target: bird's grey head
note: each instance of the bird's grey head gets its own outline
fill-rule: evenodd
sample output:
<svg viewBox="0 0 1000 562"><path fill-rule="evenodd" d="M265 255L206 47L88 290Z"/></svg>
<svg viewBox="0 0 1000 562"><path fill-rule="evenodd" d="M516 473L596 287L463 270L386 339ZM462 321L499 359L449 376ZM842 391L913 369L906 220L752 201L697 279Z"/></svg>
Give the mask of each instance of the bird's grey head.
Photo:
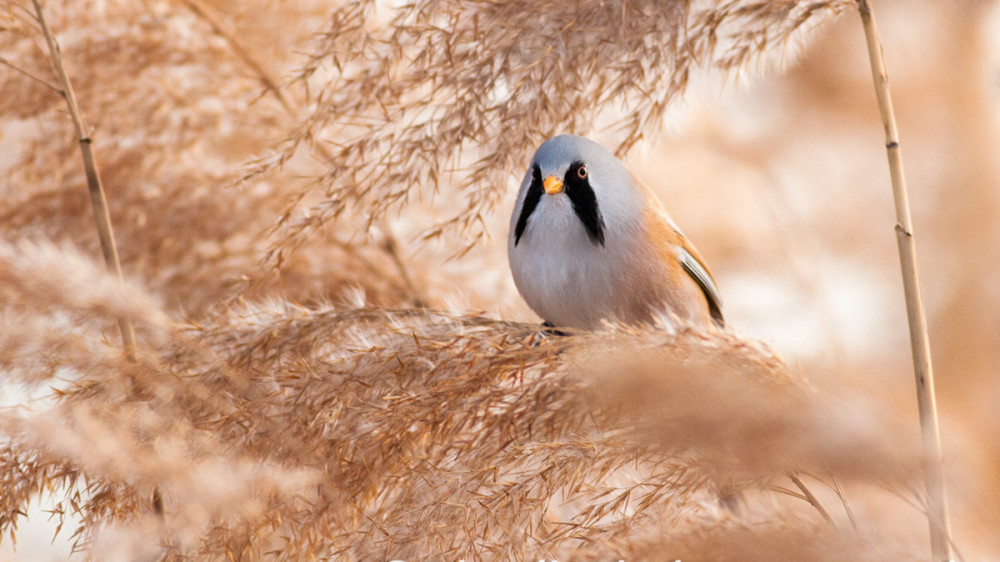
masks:
<svg viewBox="0 0 1000 562"><path fill-rule="evenodd" d="M577 135L565 134L548 139L537 150L521 187L512 225L515 245L519 242L533 213L545 197L568 197L577 216L583 224L590 239L596 245L605 246L607 221L618 220L621 213L635 207L637 191L631 176L621 161L598 143Z"/></svg>
<svg viewBox="0 0 1000 562"><path fill-rule="evenodd" d="M624 172L624 165L610 152L598 143L582 136L570 134L563 134L549 139L539 146L533 157L532 163L541 166L544 172L555 174L564 172L573 161L583 161L590 167L614 167L621 168Z"/></svg>

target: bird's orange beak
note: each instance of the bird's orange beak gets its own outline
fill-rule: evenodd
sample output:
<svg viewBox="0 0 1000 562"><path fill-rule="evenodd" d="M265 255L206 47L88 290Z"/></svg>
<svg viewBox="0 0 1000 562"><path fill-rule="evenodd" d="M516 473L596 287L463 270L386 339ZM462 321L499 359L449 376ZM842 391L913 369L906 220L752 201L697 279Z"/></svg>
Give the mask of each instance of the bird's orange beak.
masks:
<svg viewBox="0 0 1000 562"><path fill-rule="evenodd" d="M556 194L562 192L564 188L564 184L561 180L554 176L549 176L543 181L543 186L546 193L551 195Z"/></svg>

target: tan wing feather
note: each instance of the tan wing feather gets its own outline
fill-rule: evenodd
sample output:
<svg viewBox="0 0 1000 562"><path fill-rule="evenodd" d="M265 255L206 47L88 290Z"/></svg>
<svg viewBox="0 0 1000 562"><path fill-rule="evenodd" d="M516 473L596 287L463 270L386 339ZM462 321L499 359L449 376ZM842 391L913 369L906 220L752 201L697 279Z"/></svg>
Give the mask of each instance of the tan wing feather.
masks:
<svg viewBox="0 0 1000 562"><path fill-rule="evenodd" d="M672 255L662 257L666 259L678 259L685 273L698 285L707 302L709 314L716 325L721 327L725 325L722 309L722 299L714 279L700 254L670 217L653 191L632 174L633 183L639 187L649 202L650 214L646 221L653 243Z"/></svg>

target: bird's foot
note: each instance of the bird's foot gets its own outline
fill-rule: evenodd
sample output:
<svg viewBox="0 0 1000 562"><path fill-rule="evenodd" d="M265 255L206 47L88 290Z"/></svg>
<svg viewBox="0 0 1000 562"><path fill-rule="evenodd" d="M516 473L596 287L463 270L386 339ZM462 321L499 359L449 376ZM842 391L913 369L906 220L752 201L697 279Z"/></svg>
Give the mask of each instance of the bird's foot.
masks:
<svg viewBox="0 0 1000 562"><path fill-rule="evenodd" d="M564 337L569 335L569 334L560 330L556 329L554 325L547 321L542 324L543 328L542 333L547 336Z"/></svg>
<svg viewBox="0 0 1000 562"><path fill-rule="evenodd" d="M564 337L570 335L565 332L556 329L554 325L548 322L544 322L542 325L542 329L535 332L532 337L532 341L530 345L533 347L541 345L546 342L549 338L560 337Z"/></svg>

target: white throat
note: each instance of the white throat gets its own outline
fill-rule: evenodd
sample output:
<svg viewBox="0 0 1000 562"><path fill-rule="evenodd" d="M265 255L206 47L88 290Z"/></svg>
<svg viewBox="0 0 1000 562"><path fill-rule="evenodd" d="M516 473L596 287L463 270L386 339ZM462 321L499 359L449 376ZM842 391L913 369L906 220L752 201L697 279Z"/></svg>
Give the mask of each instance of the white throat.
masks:
<svg viewBox="0 0 1000 562"><path fill-rule="evenodd" d="M516 286L529 306L545 319L557 325L574 326L593 328L598 326L601 319L614 317L617 312L614 292L624 264L626 248L622 247L622 232L608 233L604 246L592 240L576 213L568 196L561 194L544 195L531 215L519 243L510 237L508 251L511 270Z"/></svg>

